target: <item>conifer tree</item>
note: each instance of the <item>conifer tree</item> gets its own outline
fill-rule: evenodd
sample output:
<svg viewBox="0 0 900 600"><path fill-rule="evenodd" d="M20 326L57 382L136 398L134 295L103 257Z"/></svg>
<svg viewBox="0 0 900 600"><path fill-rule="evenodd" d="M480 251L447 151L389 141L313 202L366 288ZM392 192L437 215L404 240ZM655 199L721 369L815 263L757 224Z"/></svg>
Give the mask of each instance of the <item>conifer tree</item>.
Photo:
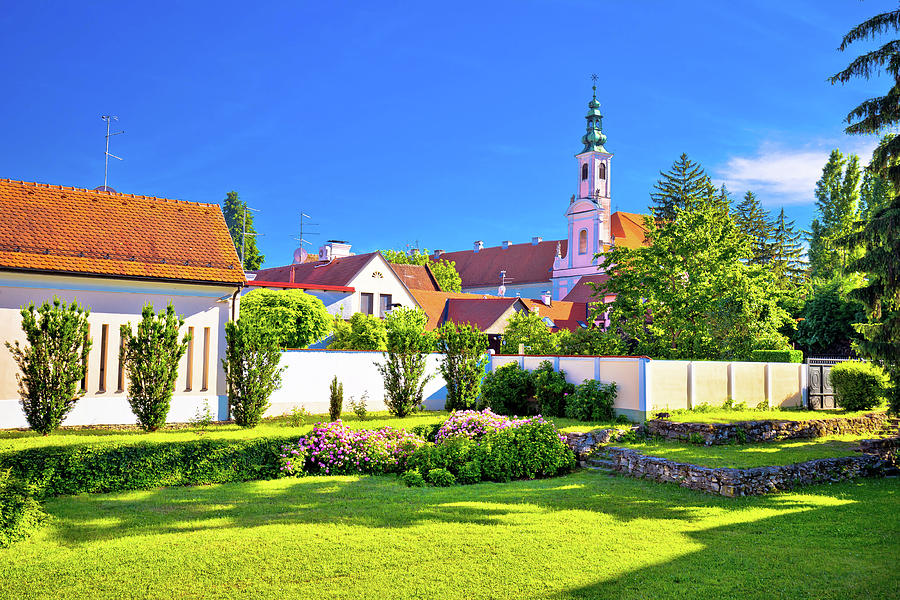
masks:
<svg viewBox="0 0 900 600"><path fill-rule="evenodd" d="M858 156L854 155L845 158L837 148L831 152L815 190L818 217L812 221L809 238L810 246L809 255L811 276L828 279L845 271L848 261L856 254L853 249L844 247L836 242L853 231L853 224L859 217L859 192L861 175Z"/></svg>
<svg viewBox="0 0 900 600"><path fill-rule="evenodd" d="M237 192L229 191L223 203L223 214L230 234L239 257L243 255L243 269L248 270L260 269L265 257L259 253L256 241L256 231L254 227L252 211L248 210L246 203L240 200ZM244 237L244 223L246 213L246 241Z"/></svg>
<svg viewBox="0 0 900 600"><path fill-rule="evenodd" d="M716 194L716 190L701 165L690 160L685 152L677 159L668 172L660 172L661 178L654 185L656 192L651 192L651 201L650 212L658 219L671 220L675 218L676 208L684 209L694 203L701 201L708 201L714 198Z"/></svg>
<svg viewBox="0 0 900 600"><path fill-rule="evenodd" d="M771 257L772 269L776 275L789 281L796 286L803 280L805 273L805 264L803 260L803 250L801 242L801 233L795 229L793 220L787 220L783 207L774 222L774 226L771 236Z"/></svg>
<svg viewBox="0 0 900 600"><path fill-rule="evenodd" d="M888 179L875 173L869 169L865 169L863 173L863 177L860 189L860 212L863 221L868 221L875 212L879 209L888 206L893 195L893 187Z"/></svg>
<svg viewBox="0 0 900 600"><path fill-rule="evenodd" d="M749 240L752 254L750 258L750 264L768 264L772 262L774 250L772 240L772 236L774 232L774 225L768 212L764 209L756 196L752 191L748 191L742 200L735 208L733 215L738 228Z"/></svg>
<svg viewBox="0 0 900 600"><path fill-rule="evenodd" d="M863 338L858 345L859 353L884 365L892 376L892 386L888 395L892 411L900 414L900 295L900 210L900 195L895 194L887 205L872 211L867 221L845 239L849 247L861 245L865 253L849 264L851 269L865 274L866 284L851 292L852 296L862 301L867 309L868 322L856 326ZM886 73L892 81L890 89L885 95L865 100L845 117L849 126L844 130L850 134L882 134L900 121L900 40L892 38L880 47L853 60L848 67L831 78L831 83L845 83L857 77L868 78ZM900 189L900 136L886 136L875 150L869 169L889 182L895 192ZM850 30L844 37L838 50L844 51L852 42L876 37L885 32L900 30L900 9L877 15Z"/></svg>

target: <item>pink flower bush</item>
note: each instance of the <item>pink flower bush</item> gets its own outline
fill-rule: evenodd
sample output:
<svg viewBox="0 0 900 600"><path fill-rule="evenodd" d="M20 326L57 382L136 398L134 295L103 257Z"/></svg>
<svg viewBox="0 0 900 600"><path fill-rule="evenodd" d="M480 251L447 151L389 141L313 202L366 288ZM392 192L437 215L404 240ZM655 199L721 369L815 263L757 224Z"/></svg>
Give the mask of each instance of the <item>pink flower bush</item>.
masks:
<svg viewBox="0 0 900 600"><path fill-rule="evenodd" d="M404 470L412 454L425 443L423 439L405 430L388 427L377 430L352 430L340 420L331 423L317 424L310 434L299 439L298 444L283 446L281 456L281 472L286 475L298 475L305 470L325 474L376 473L396 472Z"/></svg>
<svg viewBox="0 0 900 600"><path fill-rule="evenodd" d="M479 412L474 410L456 411L445 421L435 435L435 443L439 444L448 439L458 437L465 437L475 440L481 439L484 435L506 429L519 427L527 423L534 423L543 424L548 422L539 415L529 418L511 419L505 416L493 413L489 408Z"/></svg>

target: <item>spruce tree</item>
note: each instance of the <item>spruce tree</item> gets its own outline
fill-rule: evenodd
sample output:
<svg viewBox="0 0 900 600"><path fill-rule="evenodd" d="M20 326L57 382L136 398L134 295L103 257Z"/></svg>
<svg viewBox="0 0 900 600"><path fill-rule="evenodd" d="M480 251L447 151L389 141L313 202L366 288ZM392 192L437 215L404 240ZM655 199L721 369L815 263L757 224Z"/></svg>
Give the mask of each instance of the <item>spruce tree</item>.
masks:
<svg viewBox="0 0 900 600"><path fill-rule="evenodd" d="M863 177L860 189L860 212L863 221L868 221L875 212L879 209L888 206L894 194L892 185L889 180L867 168L863 173Z"/></svg>
<svg viewBox="0 0 900 600"><path fill-rule="evenodd" d="M845 271L848 261L856 255L853 249L843 247L837 241L853 231L853 224L859 217L859 192L861 175L858 156L854 155L845 158L837 148L831 152L815 190L818 217L812 221L809 238L810 248L809 252L810 270L814 277L828 279Z"/></svg>
<svg viewBox="0 0 900 600"><path fill-rule="evenodd" d="M739 229L749 240L752 254L750 258L750 264L768 264L772 262L774 249L773 248L772 237L774 230L774 225L768 212L761 205L757 197L752 191L748 191L742 200L735 208L733 216Z"/></svg>
<svg viewBox="0 0 900 600"><path fill-rule="evenodd" d="M654 186L656 192L651 192L651 202L650 211L656 219L671 220L675 218L675 208L684 209L696 202L713 200L717 191L702 167L689 159L685 152L677 159L668 172L660 172L661 177Z"/></svg>
<svg viewBox="0 0 900 600"><path fill-rule="evenodd" d="M259 253L256 242L256 231L254 227L252 211L248 210L246 203L240 200L237 192L229 191L223 203L223 214L239 257L243 254L243 268L249 271L260 269L265 257ZM244 240L244 224L245 212L246 216L246 240Z"/></svg>
<svg viewBox="0 0 900 600"><path fill-rule="evenodd" d="M771 236L771 257L772 269L776 275L787 280L796 285L801 283L805 274L805 265L803 259L803 248L801 242L801 233L794 228L794 221L786 219L784 210L782 207L774 222L774 226Z"/></svg>
<svg viewBox="0 0 900 600"><path fill-rule="evenodd" d="M846 238L847 247L862 246L864 254L850 263L849 268L865 274L865 284L850 293L866 305L868 320L856 327L863 338L858 345L859 353L886 366L892 379L889 401L893 412L900 413L900 299L900 214L900 195L894 195L886 206L874 210L867 221L858 225L859 229ZM892 39L880 47L857 58L845 69L831 78L831 83L845 83L857 77L868 78L886 73L892 81L890 90L885 95L865 100L846 116L849 126L844 130L850 134L882 134L900 121L900 40ZM895 191L900 189L900 136L886 136L875 150L869 169L889 182ZM844 51L852 42L876 37L885 32L900 30L900 9L877 15L855 27L845 35L838 50Z"/></svg>

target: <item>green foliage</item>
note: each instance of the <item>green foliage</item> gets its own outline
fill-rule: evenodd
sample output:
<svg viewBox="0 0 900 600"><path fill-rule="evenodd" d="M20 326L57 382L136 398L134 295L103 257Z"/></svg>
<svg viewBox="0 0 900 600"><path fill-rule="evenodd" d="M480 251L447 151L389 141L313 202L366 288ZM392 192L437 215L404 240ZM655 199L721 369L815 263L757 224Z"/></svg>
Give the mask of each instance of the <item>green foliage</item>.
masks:
<svg viewBox="0 0 900 600"><path fill-rule="evenodd" d="M11 476L9 469L0 470L0 549L6 548L14 542L27 538L48 518L36 497L35 485L27 484L19 479Z"/></svg>
<svg viewBox="0 0 900 600"><path fill-rule="evenodd" d="M802 234L795 229L794 221L786 218L784 208L782 208L775 220L774 227L771 237L771 249L772 255L771 268L777 278L795 286L799 285L805 277L806 267L803 257L804 251L801 241Z"/></svg>
<svg viewBox="0 0 900 600"><path fill-rule="evenodd" d="M798 344L806 350L808 354L826 354L849 355L851 341L859 337L855 334L853 324L862 321L865 317L864 305L851 297L850 292L861 284L858 277L848 277L836 276L830 280L814 282L813 291L806 301L801 314L802 320L798 326L795 338Z"/></svg>
<svg viewBox="0 0 900 600"><path fill-rule="evenodd" d="M615 331L609 330L605 331L598 327L577 328L573 333L564 329L552 335L556 338L555 344L560 355L616 356L628 354L628 348L624 341Z"/></svg>
<svg viewBox="0 0 900 600"><path fill-rule="evenodd" d="M176 442L103 443L88 445L38 447L0 455L0 469L10 469L13 476L28 484L35 484L43 496L52 496L88 493L104 493L135 489L148 489L178 485L198 485L273 478L278 474L280 448L285 444L296 442L296 438L260 438L245 440L205 438Z"/></svg>
<svg viewBox="0 0 900 600"><path fill-rule="evenodd" d="M811 276L826 279L843 275L848 265L848 261L857 256L859 252L837 242L853 231L854 223L860 217L859 202L859 187L861 175L858 156L852 154L847 159L838 149L834 149L823 169L822 176L817 183L815 192L816 198L817 217L812 221L809 239L809 259Z"/></svg>
<svg viewBox="0 0 900 600"><path fill-rule="evenodd" d="M830 380L835 392L835 399L838 405L849 411L868 410L878 406L884 400L889 384L888 376L882 368L875 364L855 361L846 361L833 366L830 371Z"/></svg>
<svg viewBox="0 0 900 600"><path fill-rule="evenodd" d="M443 423L442 422L428 424L418 425L410 429L410 432L420 437L429 442L434 442L437 433Z"/></svg>
<svg viewBox="0 0 900 600"><path fill-rule="evenodd" d="M356 312L351 318L349 324L339 318L335 318L334 335L332 342L328 345L328 349L349 350L383 351L387 349L387 334L384 321L376 316Z"/></svg>
<svg viewBox="0 0 900 600"><path fill-rule="evenodd" d="M441 468L436 468L428 471L426 475L426 480L431 484L438 487L448 487L456 484L456 477L448 470Z"/></svg>
<svg viewBox="0 0 900 600"><path fill-rule="evenodd" d="M256 289L247 294L240 301L240 319L250 326L256 326L274 335L280 348L304 348L328 336L333 326L333 318L327 311L321 300L300 290L282 290Z"/></svg>
<svg viewBox="0 0 900 600"><path fill-rule="evenodd" d="M69 305L54 296L52 303L46 300L37 310L33 303L23 307L20 312L27 345L22 347L17 340L15 344L5 343L19 368L16 374L22 407L30 427L37 432L47 435L58 427L84 392L79 385L86 373L87 356L91 345L88 335L88 322L89 310L78 305L75 300Z"/></svg>
<svg viewBox="0 0 900 600"><path fill-rule="evenodd" d="M779 350L760 349L751 351L750 362L771 362L794 363L803 363L803 352L800 350Z"/></svg>
<svg viewBox="0 0 900 600"><path fill-rule="evenodd" d="M443 259L433 260L427 248L420 252L417 248L410 253L399 250L381 250L380 252L389 263L396 264L409 264L426 266L430 269L442 291L449 292L461 292L462 279L455 267L455 262Z"/></svg>
<svg viewBox="0 0 900 600"><path fill-rule="evenodd" d="M751 255L749 244L722 203L713 198L706 202L692 203L686 209L674 208L674 219L659 223L646 218L648 245L633 249L618 245L599 257L602 268L613 275L606 283L606 293L617 294L614 303L594 310L610 310L611 330L620 332L629 341L631 353L666 359L746 360L760 339L765 341L767 347L788 347L787 338L778 331L791 322L790 315L779 303L783 291L772 273L762 266L745 264Z"/></svg>
<svg viewBox="0 0 900 600"><path fill-rule="evenodd" d="M343 384L339 382L337 376L334 376L330 384L329 411L329 417L331 421L337 421L341 416L343 400Z"/></svg>
<svg viewBox="0 0 900 600"><path fill-rule="evenodd" d="M519 345L524 344L526 354L537 355L551 355L557 352L555 342L556 338L552 336L547 326L542 320L538 313L529 311L521 311L510 317L502 336L501 353L508 354L517 354L519 350Z"/></svg>
<svg viewBox="0 0 900 600"><path fill-rule="evenodd" d="M459 325L451 321L447 321L437 331L438 349L443 355L440 371L447 385L447 395L445 408L449 411L471 409L476 407L481 388L481 381L484 376L487 361L486 352L488 344L486 335L480 332L478 328L467 323Z"/></svg>
<svg viewBox="0 0 900 600"><path fill-rule="evenodd" d="M532 400L535 392L534 383L531 373L520 368L518 363L509 363L487 373L482 384L482 394L479 408L488 407L497 414L510 415L521 415L534 414L534 404Z"/></svg>
<svg viewBox="0 0 900 600"><path fill-rule="evenodd" d="M660 172L661 177L654 186L655 192L651 193L651 213L656 219L669 220L674 219L678 209L683 210L692 205L709 200L714 196L716 190L702 167L688 158L685 152L677 159L668 172Z"/></svg>
<svg viewBox="0 0 900 600"><path fill-rule="evenodd" d="M237 192L229 191L224 199L222 210L225 221L239 257L244 253L244 259L243 268L250 271L260 269L265 257L259 253L256 242L256 231L254 227L252 211L247 209L246 203L240 200ZM245 228L245 216L246 218L246 239L244 235Z"/></svg>
<svg viewBox="0 0 900 600"><path fill-rule="evenodd" d="M419 471L415 470L408 470L400 475L401 481L408 487L424 487L426 484L425 480Z"/></svg>
<svg viewBox="0 0 900 600"><path fill-rule="evenodd" d="M585 421L611 421L614 417L614 402L617 395L617 387L615 382L604 384L596 380L586 380L581 384L575 387L574 393L568 395L566 399L565 412L567 417Z"/></svg>
<svg viewBox="0 0 900 600"><path fill-rule="evenodd" d="M431 376L425 376L427 354L432 350L433 341L425 332L427 317L422 311L414 308L402 307L392 311L385 319L385 324L387 339L387 350L383 353L384 363L375 363L384 380L385 390L385 403L391 413L399 417L404 417L416 410L422 405L424 387Z"/></svg>
<svg viewBox="0 0 900 600"><path fill-rule="evenodd" d="M366 420L368 413L367 405L368 397L368 392L364 391L359 399L352 396L350 397L349 402L350 408L360 421Z"/></svg>
<svg viewBox="0 0 900 600"><path fill-rule="evenodd" d="M231 413L236 423L243 427L254 427L259 423L265 411L270 405L268 400L272 393L280 387L283 368L279 367L281 352L275 332L256 323L248 323L243 316L237 322L226 322L226 349L225 356L222 360Z"/></svg>
<svg viewBox="0 0 900 600"><path fill-rule="evenodd" d="M747 238L750 244L751 254L749 261L751 264L770 265L773 260L774 250L772 239L775 227L770 215L762 206L755 194L751 191L747 191L742 201L734 209L734 219L738 228Z"/></svg>
<svg viewBox="0 0 900 600"><path fill-rule="evenodd" d="M566 396L575 392L575 386L565 380L565 371L556 371L550 361L542 361L537 369L532 372L535 391L535 397L538 402L540 414L546 417L556 417L565 415Z"/></svg>
<svg viewBox="0 0 900 600"><path fill-rule="evenodd" d="M142 308L142 318L134 333L130 322L120 327L121 340L120 359L124 364L128 377L128 401L139 425L146 431L154 431L165 424L178 373L178 363L187 350L190 334L186 334L179 342L179 330L185 321L178 315L170 302L163 313L155 314L152 304L148 303Z"/></svg>

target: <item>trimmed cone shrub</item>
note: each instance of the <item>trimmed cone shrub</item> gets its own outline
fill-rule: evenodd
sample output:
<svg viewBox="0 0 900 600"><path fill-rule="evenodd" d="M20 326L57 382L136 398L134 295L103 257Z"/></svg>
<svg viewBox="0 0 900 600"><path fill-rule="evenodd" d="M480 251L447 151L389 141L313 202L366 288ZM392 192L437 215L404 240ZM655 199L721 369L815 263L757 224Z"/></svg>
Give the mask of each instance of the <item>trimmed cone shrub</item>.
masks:
<svg viewBox="0 0 900 600"><path fill-rule="evenodd" d="M30 428L46 436L58 427L84 392L80 384L86 373L87 355L91 346L88 336L88 322L89 310L80 306L74 301L68 305L55 296L52 302L44 302L37 310L33 304L21 308L22 326L28 345L21 347L18 341L13 345L6 341L6 345L21 371L16 374L22 406Z"/></svg>
<svg viewBox="0 0 900 600"><path fill-rule="evenodd" d="M848 411L870 410L883 402L888 386L888 377L882 368L872 363L853 361L846 361L833 366L830 372L830 379L835 392L837 404Z"/></svg>
<svg viewBox="0 0 900 600"><path fill-rule="evenodd" d="M334 376L330 386L329 412L330 420L335 421L339 420L342 412L343 394L343 385L338 380L337 376Z"/></svg>
<svg viewBox="0 0 900 600"><path fill-rule="evenodd" d="M457 324L448 320L438 330L438 350L443 353L444 358L440 366L440 371L447 385L446 410L462 410L475 408L480 394L481 381L485 373L487 343L487 336L479 331L477 327L467 324Z"/></svg>
<svg viewBox="0 0 900 600"><path fill-rule="evenodd" d="M238 425L244 427L254 427L259 423L265 411L270 405L268 400L272 393L280 387L283 368L279 367L281 355L281 351L277 336L263 325L246 321L241 317L237 322L226 322L226 355L222 360L232 417Z"/></svg>

